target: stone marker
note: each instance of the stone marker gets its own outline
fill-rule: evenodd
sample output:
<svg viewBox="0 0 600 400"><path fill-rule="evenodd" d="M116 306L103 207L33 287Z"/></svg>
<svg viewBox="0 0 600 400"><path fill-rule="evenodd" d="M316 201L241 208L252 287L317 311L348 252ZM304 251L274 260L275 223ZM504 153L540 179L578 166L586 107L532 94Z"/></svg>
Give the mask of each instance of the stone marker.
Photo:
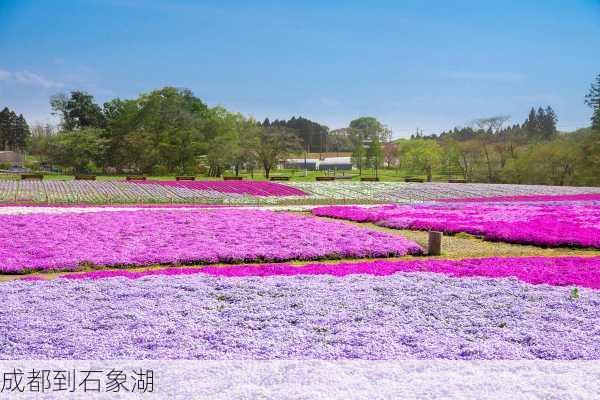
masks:
<svg viewBox="0 0 600 400"><path fill-rule="evenodd" d="M433 256L437 256L441 254L442 232L434 231L429 231L428 234L428 255Z"/></svg>

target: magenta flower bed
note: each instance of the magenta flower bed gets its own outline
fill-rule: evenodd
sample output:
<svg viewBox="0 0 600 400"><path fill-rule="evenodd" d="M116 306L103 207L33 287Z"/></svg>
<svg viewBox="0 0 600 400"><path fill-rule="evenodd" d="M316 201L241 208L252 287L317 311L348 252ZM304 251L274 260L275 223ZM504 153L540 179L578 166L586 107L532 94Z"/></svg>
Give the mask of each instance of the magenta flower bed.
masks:
<svg viewBox="0 0 600 400"><path fill-rule="evenodd" d="M138 184L151 184L175 187L179 187L196 190L209 190L224 193L231 193L243 195L258 196L306 196L307 194L299 189L278 183L267 181L176 181L144 180L146 181L134 181Z"/></svg>
<svg viewBox="0 0 600 400"><path fill-rule="evenodd" d="M474 203L483 202L544 202L567 201L600 201L600 194L574 194L572 195L529 195L507 196L485 197L470 198L450 199L439 199L438 202L476 202Z"/></svg>
<svg viewBox="0 0 600 400"><path fill-rule="evenodd" d="M482 235L487 240L547 246L600 247L600 204L570 202L556 203L530 203L506 202L504 203L444 203L409 206L389 206L373 208L347 207L338 206L317 208L313 210L314 215L331 217L363 222L372 222L378 225L397 229L436 230L452 233L464 232L475 235Z"/></svg>
<svg viewBox="0 0 600 400"><path fill-rule="evenodd" d="M221 209L217 210L178 211L146 210L64 214L60 215L38 214L0 216L0 272L20 273L29 270L74 270L83 264L104 265L147 265L161 263L200 263L301 260L348 257L375 257L398 256L423 252L420 246L402 237L360 228L340 222L320 220L312 217L266 211Z"/></svg>
<svg viewBox="0 0 600 400"><path fill-rule="evenodd" d="M350 262L331 264L310 264L303 266L284 264L247 265L226 267L182 268L170 268L142 271L109 270L63 275L66 279L98 279L116 277L123 277L133 279L157 275L161 276L188 275L201 273L216 276L234 277L288 275L323 275L344 276L352 274L363 274L383 276L401 272L428 272L439 273L458 278L467 277L478 277L499 278L514 277L529 284L546 284L560 286L571 285L596 289L600 289L600 257L537 257L507 258L497 257L493 258L450 260L433 259L402 261L380 260L364 262Z"/></svg>

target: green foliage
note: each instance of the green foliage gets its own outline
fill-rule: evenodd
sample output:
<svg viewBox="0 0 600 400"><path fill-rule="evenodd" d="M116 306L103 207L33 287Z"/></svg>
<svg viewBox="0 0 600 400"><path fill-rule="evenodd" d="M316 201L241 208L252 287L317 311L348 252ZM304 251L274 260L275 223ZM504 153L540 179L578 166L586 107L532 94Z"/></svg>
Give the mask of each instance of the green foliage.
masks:
<svg viewBox="0 0 600 400"><path fill-rule="evenodd" d="M580 299L578 298L580 297L578 288L574 287L570 292L570 296L568 297L572 300Z"/></svg>
<svg viewBox="0 0 600 400"><path fill-rule="evenodd" d="M401 148L402 157L411 171L419 172L423 172L426 174L428 181L432 181L433 170L439 167L442 159L442 149L437 141L429 139L416 139L408 142Z"/></svg>
<svg viewBox="0 0 600 400"><path fill-rule="evenodd" d="M7 107L5 107L0 113L0 151L4 150L21 151L25 149L30 133L29 127L23 115L18 115Z"/></svg>
<svg viewBox="0 0 600 400"><path fill-rule="evenodd" d="M88 172L94 170L97 165L102 165L107 148L106 139L103 138L103 130L96 128L88 128L69 132L62 132L52 137L48 145L48 156L51 162L73 169L76 173Z"/></svg>
<svg viewBox="0 0 600 400"><path fill-rule="evenodd" d="M327 150L334 152L350 152L354 151L354 144L351 137L350 132L348 128L342 128L329 132L327 139Z"/></svg>
<svg viewBox="0 0 600 400"><path fill-rule="evenodd" d="M594 83L592 83L590 89L588 93L585 97L585 103L594 111L591 118L592 124L592 128L600 133L600 74L598 74Z"/></svg>
<svg viewBox="0 0 600 400"><path fill-rule="evenodd" d="M263 125L267 127L278 127L283 128L298 136L302 145L302 149L308 152L322 152L326 151L326 146L328 142L328 135L329 129L328 127L317 123L302 117L293 117L287 121L283 121L276 120L269 123L268 118Z"/></svg>
<svg viewBox="0 0 600 400"><path fill-rule="evenodd" d="M291 153L296 152L301 150L301 143L295 134L284 128L274 126L268 127L263 126L255 131L256 136L251 145L254 156L263 169L265 177L269 178L271 170L276 166L278 162L283 160Z"/></svg>
<svg viewBox="0 0 600 400"><path fill-rule="evenodd" d="M390 130L373 117L362 117L351 121L348 127L329 132L327 127L302 117L258 123L252 119L219 107L209 108L188 90L166 87L141 95L136 99L112 99L100 108L89 94L79 91L53 96L51 102L53 112L61 118L62 133L55 135L42 127L36 127L32 136L24 119L6 108L0 112L0 149L21 149L26 146L41 164L48 162L76 170L95 170L165 174L190 174L205 171L213 177L233 170L237 176L243 169L253 177L254 170L261 167L267 177L276 165L291 154L326 150L338 152L352 151L352 160L361 175L365 168L397 167L394 179L400 179L400 172L446 179L457 175L469 181L568 185L600 185L600 130L593 118L594 127L567 134L556 132L556 114L550 106L533 108L523 124L505 125L509 117L497 116L475 120L471 126L427 136L420 133L409 140L401 139L389 142ZM600 118L600 75L586 97L586 102L593 110L595 118Z"/></svg>
<svg viewBox="0 0 600 400"><path fill-rule="evenodd" d="M366 152L366 161L368 166L376 170L383 165L383 150L379 139L376 135L370 142Z"/></svg>
<svg viewBox="0 0 600 400"><path fill-rule="evenodd" d="M361 117L350 122L349 127L355 144L361 141L370 141L377 137L380 142L389 142L391 138L391 131L375 118L373 117Z"/></svg>
<svg viewBox="0 0 600 400"><path fill-rule="evenodd" d="M106 123L104 115L101 108L94 102L93 96L83 91L72 91L68 97L64 92L52 96L50 102L53 113L61 118L61 126L64 131L68 131L85 128L103 128Z"/></svg>
<svg viewBox="0 0 600 400"><path fill-rule="evenodd" d="M545 108L538 107L537 111L533 108L532 108L526 121L524 122L523 127L528 137L533 140L550 140L556 136L557 132L556 126L557 118L556 114L550 105Z"/></svg>
<svg viewBox="0 0 600 400"><path fill-rule="evenodd" d="M354 150L352 154L352 162L359 170L359 174L362 175L362 171L365 166L366 162L365 157L366 159L366 150L364 146L362 141L359 141L355 146Z"/></svg>
<svg viewBox="0 0 600 400"><path fill-rule="evenodd" d="M538 183L553 185L566 185L573 184L582 161L583 157L582 148L577 142L563 138L559 138L550 142L539 143L530 148L528 151L517 158L510 160L507 166L503 171L504 181L523 183Z"/></svg>

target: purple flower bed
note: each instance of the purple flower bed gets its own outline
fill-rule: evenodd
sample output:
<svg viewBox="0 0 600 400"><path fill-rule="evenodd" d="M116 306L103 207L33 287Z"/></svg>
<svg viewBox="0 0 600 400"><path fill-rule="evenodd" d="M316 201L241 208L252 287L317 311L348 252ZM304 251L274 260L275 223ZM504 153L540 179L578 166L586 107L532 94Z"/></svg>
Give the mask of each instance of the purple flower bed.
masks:
<svg viewBox="0 0 600 400"><path fill-rule="evenodd" d="M282 184L268 181L176 181L144 180L146 181L134 181L138 184L150 184L175 187L179 187L197 190L209 190L224 193L230 193L254 196L306 196L307 194L302 190Z"/></svg>
<svg viewBox="0 0 600 400"><path fill-rule="evenodd" d="M110 266L115 265L145 265L161 263L200 263L301 260L348 257L384 257L421 253L420 246L402 237L360 228L340 222L320 220L309 216L254 210L234 210L221 209L190 211L121 211L51 215L46 214L0 215L0 272L18 273L30 270L75 270L82 264Z"/></svg>
<svg viewBox="0 0 600 400"><path fill-rule="evenodd" d="M572 297L570 288L524 284L515 279L455 279L440 274L407 273L382 276L353 275L337 278L325 275L282 277L278 276L229 278L202 275L149 277L135 280L122 279L80 280L57 279L44 282L12 282L0 284L0 359L358 359L600 359L600 291L580 289L577 298Z"/></svg>
<svg viewBox="0 0 600 400"><path fill-rule="evenodd" d="M331 264L320 263L297 266L286 264L247 265L224 267L183 268L169 268L141 271L110 270L68 274L61 276L68 279L99 279L115 277L134 279L157 275L164 276L202 274L231 277L287 275L321 275L344 276L354 274L363 274L383 276L401 272L430 272L444 274L455 278L470 277L480 277L497 278L514 277L529 284L546 284L560 286L572 285L596 289L600 289L600 257L536 257L506 258L498 257L471 259L451 260L433 259L400 261L396 260L380 260L364 262L351 262Z"/></svg>
<svg viewBox="0 0 600 400"><path fill-rule="evenodd" d="M347 207L338 206L317 208L313 210L314 215L345 219L362 222L372 222L378 225L397 229L436 230L452 233L464 232L475 235L482 235L487 240L547 246L600 247L600 204L592 202L586 203L568 202L552 203L534 202L528 203L507 202L503 203L442 203L411 206L389 206L373 208Z"/></svg>

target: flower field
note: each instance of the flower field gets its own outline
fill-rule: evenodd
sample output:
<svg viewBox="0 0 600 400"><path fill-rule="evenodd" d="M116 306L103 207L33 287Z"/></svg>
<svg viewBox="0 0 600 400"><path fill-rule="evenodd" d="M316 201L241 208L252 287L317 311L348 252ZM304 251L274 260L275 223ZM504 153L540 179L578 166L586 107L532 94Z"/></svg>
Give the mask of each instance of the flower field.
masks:
<svg viewBox="0 0 600 400"><path fill-rule="evenodd" d="M458 183L429 182L421 183L389 182L335 182L290 182L289 185L296 187L309 194L309 198L334 199L350 202L365 202L376 201L380 203L408 203L448 199L480 198L514 196L565 195L600 194L600 187L575 187L531 185Z"/></svg>
<svg viewBox="0 0 600 400"><path fill-rule="evenodd" d="M600 248L600 202L597 195L567 188L561 193L520 194L518 186L509 197L484 198L492 192L472 191L466 200L360 206L311 207L301 206L272 206L273 212L264 208L198 204L71 205L38 207L5 206L0 214L0 349L0 359L166 359L233 360L311 359L328 360L433 360L600 360L600 251L536 248L536 253L527 253L527 246L500 245L521 250L515 258L488 249L470 258L453 249L452 259L425 257L419 236L324 218L331 217L402 229L439 229L449 232L468 232L491 240L549 246L583 246ZM261 197L275 199L303 197L284 190L279 194L226 193L207 188L121 182L115 186L150 192L156 186L167 192L178 190L244 198ZM476 247L483 243L479 238L457 239ZM399 193L403 185L387 186ZM437 187L439 196L451 196ZM306 197L316 196L308 189Z"/></svg>
<svg viewBox="0 0 600 400"><path fill-rule="evenodd" d="M256 181L60 181L56 180L32 181L0 180L0 204L42 203L47 204L195 204L252 205L358 203L409 203L445 199L460 199L540 195L551 196L560 195L575 196L600 194L600 188L520 185L429 183L375 182L292 182L284 184Z"/></svg>
<svg viewBox="0 0 600 400"><path fill-rule="evenodd" d="M568 246L600 248L600 203L595 201L559 202L467 202L390 206L370 208L352 207L321 207L313 210L314 215L331 217L360 222L372 222L380 226L398 229L435 230L451 233L465 232L474 235L482 235L486 240L547 246Z"/></svg>
<svg viewBox="0 0 600 400"><path fill-rule="evenodd" d="M236 181L232 180L228 181L171 181L145 180L135 182L141 184L157 185L175 188L183 188L202 191L225 193L230 193L242 195L257 196L263 196L267 197L276 196L282 197L287 196L305 196L306 193L299 189L281 184L267 181Z"/></svg>
<svg viewBox="0 0 600 400"><path fill-rule="evenodd" d="M484 197L456 199L439 199L439 201L448 202L472 202L476 203L481 202L554 202L571 201L596 201L600 202L600 194L568 194L564 195L532 195L510 196Z"/></svg>
<svg viewBox="0 0 600 400"><path fill-rule="evenodd" d="M253 210L221 210L177 211L150 210L73 213L60 215L48 214L0 215L0 271L15 273L31 270L73 270L85 265L107 266L122 265L146 265L166 263L212 263L225 262L302 260L324 258L397 256L421 253L421 247L401 237L351 226L346 224L290 214Z"/></svg>
<svg viewBox="0 0 600 400"><path fill-rule="evenodd" d="M400 261L381 260L365 262L352 262L329 264L308 264L301 267L287 264L248 265L231 267L169 268L141 271L113 270L66 274L61 277L68 279L100 279L116 277L123 277L131 279L138 279L149 276L168 276L202 274L226 277L270 276L320 275L345 276L355 274L364 274L378 276L384 276L402 272L429 272L438 273L458 278L465 277L480 277L497 278L514 277L526 283L562 286L572 285L600 290L600 257L528 257L510 258L496 257L455 260L443 260L439 259Z"/></svg>
<svg viewBox="0 0 600 400"><path fill-rule="evenodd" d="M40 282L16 281L0 285L0 358L19 359L67 358L72 359L429 359L539 359L560 360L600 358L600 306L600 291L581 289L574 299L569 288L545 285L529 285L513 279L458 279L439 274L416 272L373 277L369 275L327 276L208 277L202 274L182 276L149 276L142 279L55 280Z"/></svg>

